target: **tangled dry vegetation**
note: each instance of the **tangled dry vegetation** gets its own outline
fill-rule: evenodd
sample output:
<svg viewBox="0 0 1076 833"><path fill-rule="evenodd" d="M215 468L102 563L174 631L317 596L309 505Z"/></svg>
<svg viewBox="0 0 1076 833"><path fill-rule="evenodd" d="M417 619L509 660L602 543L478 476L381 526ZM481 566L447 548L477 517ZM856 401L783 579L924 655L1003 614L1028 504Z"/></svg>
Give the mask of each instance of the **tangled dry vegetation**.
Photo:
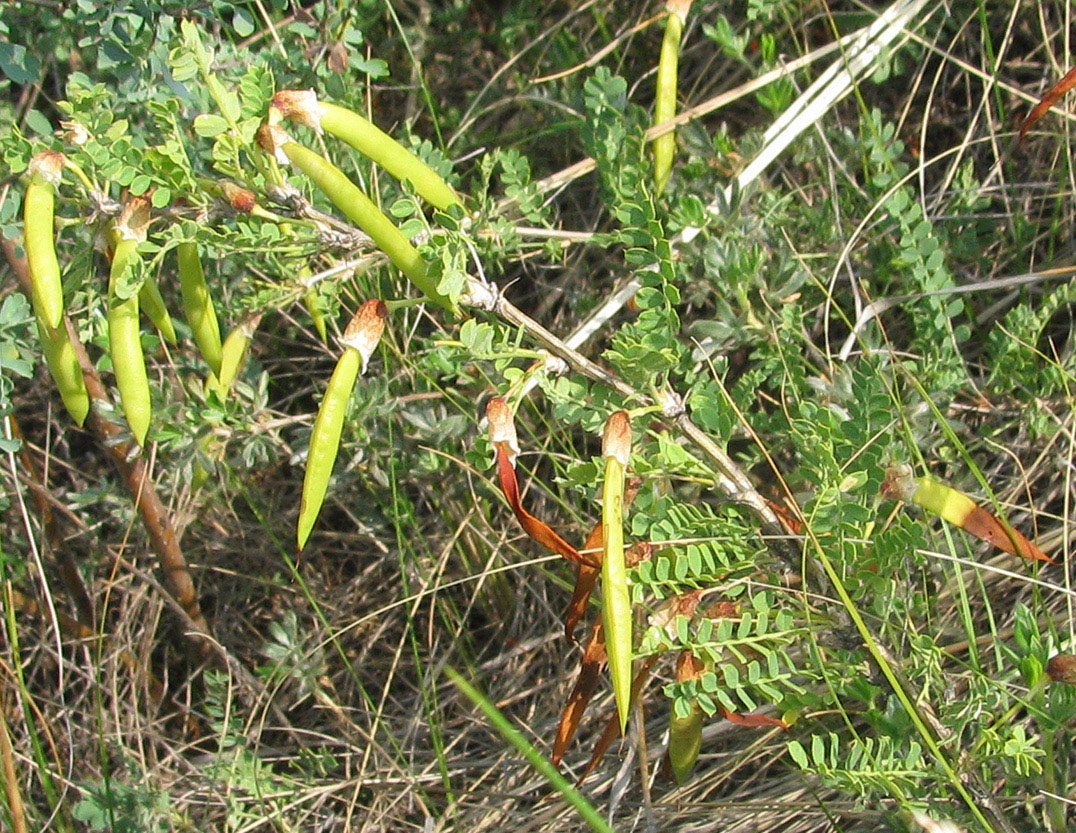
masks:
<svg viewBox="0 0 1076 833"><path fill-rule="evenodd" d="M641 719L581 787L616 830L789 831L916 829L909 807L976 827L956 793L886 760L880 746L848 777L796 765L788 743L835 736L843 746L888 720L895 735L912 734L887 698L885 677L847 639L841 604L828 584L802 581L811 536L892 537L893 562L837 563L863 614L926 716L946 723L939 740L950 760L1011 756L1011 770L975 764L965 779L991 830L1054 830L1073 814L1071 732L1043 727L1023 662L1037 650L1073 650L1068 520L1072 499L1072 270L1064 261L1073 222L1068 103L1064 98L1015 146L1020 119L1069 67L1070 6L1050 1L918 3L901 36L850 96L828 105L707 233L729 233L737 253L677 252L693 271L680 285L678 338L701 380L710 365L729 389L748 379L758 395L733 394L744 420L727 426L727 449L778 507L793 495L808 515L780 544L758 538L765 567L741 580L795 610L798 641L786 647L796 684L819 699L796 701L790 731L707 718L696 773L681 786L657 775L673 701L661 692L675 680L670 659L657 662ZM298 556L293 541L311 416L339 352L320 343L300 304L266 306L236 410L213 424L221 464L198 489L180 439L193 417L176 404L143 457L194 578L212 646L190 637L197 622L171 597L139 517L99 441L71 426L43 373L17 383L10 399L26 450L5 456L3 705L0 738L9 817L56 830L563 831L585 829L578 814L443 674L447 665L467 676L540 751L549 752L582 652L564 641L562 618L574 576L520 532L489 469L476 400L504 390L503 364L461 349L457 327L432 308L397 309L353 408L331 491L308 547ZM231 59L307 55L310 73L276 81L308 86L362 60L386 60L393 74L369 83L370 116L439 145L467 184L477 157L490 148L518 149L547 190L548 228L511 218L525 242L493 277L514 306L563 338L630 276L622 245L590 240L615 228L602 173L564 174L583 159L584 82L600 64L627 80L626 99L650 111L661 32L659 3L408 2L354 4L367 29L361 48L329 37L346 13L332 3L277 5L242 38L214 17L201 19L205 37L239 44ZM691 224L690 206L715 198L765 143L763 133L841 53L831 44L871 24L889 3L694 2L680 55L680 110L719 100L680 129L669 228ZM1026 532L1057 564L1022 561L878 497L878 466L856 481L858 451L840 459L842 477L825 486L871 510L838 522L820 498L825 466L809 464L805 402L850 411L873 383L884 395L863 425L862 452L881 446L971 494ZM598 437L582 413L597 394L582 388L576 413L542 386L517 409L526 504L577 544L600 517L596 479L587 487L578 467L598 455ZM76 46L6 93L17 125L34 110L56 123L68 73L87 70ZM565 759L565 774L579 776L615 705L603 682ZM650 467L648 484L718 513L729 501L690 466L664 481ZM233 322L277 279L254 259L228 288ZM941 247L953 286L904 283L901 274ZM337 279L329 309L349 311L370 295L368 277ZM157 387L184 391L188 368L166 351L155 357ZM623 312L579 348L601 363ZM919 354L932 328L958 346L955 360ZM729 299L705 274L756 270ZM800 70L758 92L751 79L804 57ZM782 354L811 365L817 374L778 373ZM799 303L796 343L781 328L783 311ZM767 269L779 260L800 277L781 286ZM913 242L924 219L940 246ZM90 598L79 600L70 572L80 573ZM903 186L914 201L894 208L892 194ZM783 545L797 553L788 564L771 554ZM23 186L6 177L3 198Z"/></svg>

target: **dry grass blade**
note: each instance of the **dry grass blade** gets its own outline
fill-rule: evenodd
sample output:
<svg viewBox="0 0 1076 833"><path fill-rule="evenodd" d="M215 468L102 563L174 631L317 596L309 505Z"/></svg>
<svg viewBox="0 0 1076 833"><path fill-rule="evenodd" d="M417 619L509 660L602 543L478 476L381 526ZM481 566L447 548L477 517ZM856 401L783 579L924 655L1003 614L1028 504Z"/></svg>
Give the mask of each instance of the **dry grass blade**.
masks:
<svg viewBox="0 0 1076 833"><path fill-rule="evenodd" d="M20 781L17 770L14 751L5 716L7 709L4 705L0 710L0 763L2 767L5 793L7 801L7 809L11 820L13 833L28 833L29 829L27 824L25 808L20 789Z"/></svg>

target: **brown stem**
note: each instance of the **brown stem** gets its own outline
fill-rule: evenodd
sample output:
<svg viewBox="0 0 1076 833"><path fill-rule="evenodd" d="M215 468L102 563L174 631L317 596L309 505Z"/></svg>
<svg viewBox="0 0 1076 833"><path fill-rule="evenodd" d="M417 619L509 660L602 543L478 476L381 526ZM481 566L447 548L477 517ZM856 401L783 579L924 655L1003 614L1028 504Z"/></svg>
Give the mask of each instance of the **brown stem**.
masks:
<svg viewBox="0 0 1076 833"><path fill-rule="evenodd" d="M14 751L11 741L6 720L2 713L8 709L5 703L0 711L0 761L2 765L3 780L8 809L12 822L13 833L28 833L29 828L27 823L25 809L20 789L20 781L17 770Z"/></svg>
<svg viewBox="0 0 1076 833"><path fill-rule="evenodd" d="M196 589L185 558L181 550L166 509L158 495L144 459L134 444L121 438L122 429L102 417L92 406L84 426L94 434L113 462L134 502L148 533L164 578L164 586L196 627L191 637L195 660L205 659L210 647L204 636L211 632L201 610ZM112 406L107 391L69 319L65 315L64 322L80 363L90 399ZM24 293L30 297L30 279L26 260L18 255L14 240L2 239L0 246Z"/></svg>

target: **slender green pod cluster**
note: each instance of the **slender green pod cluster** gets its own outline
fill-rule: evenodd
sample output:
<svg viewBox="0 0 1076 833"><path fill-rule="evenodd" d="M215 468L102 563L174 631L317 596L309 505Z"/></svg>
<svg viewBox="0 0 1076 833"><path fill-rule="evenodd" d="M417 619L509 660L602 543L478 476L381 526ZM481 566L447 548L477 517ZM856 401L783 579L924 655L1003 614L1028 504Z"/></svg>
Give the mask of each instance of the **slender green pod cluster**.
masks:
<svg viewBox="0 0 1076 833"><path fill-rule="evenodd" d="M263 150L271 154L280 162L294 164L353 222L366 233L412 283L434 303L450 311L456 311L451 299L437 291L436 280L430 275L427 264L418 251L393 223L378 208L341 170L318 154L293 141L283 129L267 123L258 130L258 141Z"/></svg>
<svg viewBox="0 0 1076 833"><path fill-rule="evenodd" d="M659 61L656 89L654 123L658 125L675 117L678 81L678 64L682 32L692 0L668 0L666 7L668 12ZM654 169L656 193L662 193L667 183L675 153L675 131L671 131L656 138L653 143Z"/></svg>
<svg viewBox="0 0 1076 833"><path fill-rule="evenodd" d="M24 197L24 228L27 259L32 285L32 302L36 313L42 324L51 329L59 328L64 314L64 304L61 275L55 248L55 187L59 183L65 159L62 154L52 151L42 151L34 156L29 163L29 182Z"/></svg>
<svg viewBox="0 0 1076 833"><path fill-rule="evenodd" d="M396 179L409 181L417 194L437 208L444 210L453 205L462 205L456 192L434 171L411 152L364 117L344 107L319 101L314 90L281 90L273 97L269 112L269 122L273 123L285 118L310 127L319 133L323 131L345 142L383 168Z"/></svg>
<svg viewBox="0 0 1076 833"><path fill-rule="evenodd" d="M55 246L55 188L60 179L65 160L62 154L51 151L41 151L29 163L29 181L24 198L24 235L31 286L31 301L36 317L45 360L66 408L78 426L82 426L89 411L89 396L75 350L63 319L64 307L61 278Z"/></svg>
<svg viewBox="0 0 1076 833"><path fill-rule="evenodd" d="M627 411L617 411L607 419L602 442L602 453L605 463L602 516L603 554L601 569L602 593L602 620L609 666L621 731L626 728L631 702L633 634L631 600L628 584L623 532L623 512L625 477L631 454L631 422Z"/></svg>
<svg viewBox="0 0 1076 833"><path fill-rule="evenodd" d="M336 459L348 404L358 376L366 370L369 360L383 333L387 311L385 304L377 299L365 302L351 320L340 340L344 347L325 392L312 430L297 529L297 542L299 551L303 549L321 509Z"/></svg>
<svg viewBox="0 0 1076 833"><path fill-rule="evenodd" d="M107 318L109 349L122 408L132 433L140 445L144 445L152 417L151 397L141 339L139 320L139 293L124 297L121 291L127 275L139 263L138 245L145 237L149 216L149 203L141 198L133 198L125 206L113 230L115 242L109 282Z"/></svg>
<svg viewBox="0 0 1076 833"><path fill-rule="evenodd" d="M196 346L215 376L221 376L222 346L218 319L207 284L196 244L188 241L177 245L178 274L185 317L191 329Z"/></svg>

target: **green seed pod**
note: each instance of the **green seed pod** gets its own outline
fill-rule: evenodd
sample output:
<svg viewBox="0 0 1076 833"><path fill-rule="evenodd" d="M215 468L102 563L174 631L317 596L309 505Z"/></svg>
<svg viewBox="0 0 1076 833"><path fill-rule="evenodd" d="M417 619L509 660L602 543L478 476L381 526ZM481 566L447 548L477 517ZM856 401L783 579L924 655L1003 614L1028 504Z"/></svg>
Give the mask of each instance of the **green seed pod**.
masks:
<svg viewBox="0 0 1076 833"><path fill-rule="evenodd" d="M623 533L623 506L625 475L630 459L631 437L630 419L626 411L616 411L607 421L602 444L602 452L605 462L602 517L603 551L601 574L603 600L602 617L610 675L614 691L621 731L625 731L631 703L633 632L631 599L628 585Z"/></svg>
<svg viewBox="0 0 1076 833"><path fill-rule="evenodd" d="M261 314L257 314L239 324L225 338L221 352L220 375L211 374L206 383L207 390L215 391L222 400L225 398L245 359L249 343L261 320Z"/></svg>
<svg viewBox="0 0 1076 833"><path fill-rule="evenodd" d="M687 716L679 716L673 713L670 720L670 734L668 752L670 765L677 783L684 784L689 777L700 753L703 722L703 713L698 703L692 702L691 710Z"/></svg>
<svg viewBox="0 0 1076 833"><path fill-rule="evenodd" d="M437 291L437 281L429 274L427 264L417 250L397 228L358 187L353 184L341 170L319 155L293 141L281 127L266 124L259 128L258 144L281 162L290 162L300 169L347 217L364 231L414 285L434 303L455 313L455 306L449 298Z"/></svg>
<svg viewBox="0 0 1076 833"><path fill-rule="evenodd" d="M144 445L152 417L151 397L142 346L139 316L139 296L122 297L119 291L127 274L140 262L139 243L144 240L149 220L149 204L144 198L136 197L127 202L111 234L115 243L109 282L107 318L110 355L119 392L121 405L132 433L140 445Z"/></svg>
<svg viewBox="0 0 1076 833"><path fill-rule="evenodd" d="M78 426L82 426L88 413L90 405L89 397L85 382L75 349L69 337L66 326L62 325L54 330L50 330L38 320L38 331L47 365L67 410Z"/></svg>
<svg viewBox="0 0 1076 833"><path fill-rule="evenodd" d="M24 197L24 227L26 252L32 287L32 304L39 319L48 329L55 330L61 326L64 304L61 276L55 248L55 186L59 183L64 161L64 155L51 151L42 151L33 157L29 164L30 181Z"/></svg>
<svg viewBox="0 0 1076 833"><path fill-rule="evenodd" d="M365 371L368 361L382 334L387 310L382 302L373 299L362 305L349 324L341 340L345 347L326 389L312 430L297 529L297 542L299 551L303 549L321 509L335 462L342 432L344 418L359 373Z"/></svg>
<svg viewBox="0 0 1076 833"><path fill-rule="evenodd" d="M677 783L682 784L689 778L700 752L703 720L703 712L697 700L693 699L688 702L689 711L686 715L678 714L675 706L670 717L670 731L668 751L668 760ZM702 664L690 650L682 650L678 656L676 666L676 681L682 683L700 679L704 669ZM690 616L687 610L693 611L698 603L698 594L693 594L685 599L688 608L682 608L678 611Z"/></svg>
<svg viewBox="0 0 1076 833"><path fill-rule="evenodd" d="M659 61L656 87L654 123L659 124L675 117L678 80L678 61L683 27L691 0L671 0L667 5L668 13ZM669 176L675 153L675 131L671 131L656 138L653 143L655 182L656 194L663 192Z"/></svg>
<svg viewBox="0 0 1076 833"><path fill-rule="evenodd" d="M132 433L140 445L144 445L152 415L151 398L141 340L139 316L139 300L137 295L125 299L118 296L116 290L121 277L138 257L136 239L122 239L116 244L110 277L107 317L109 349L122 407Z"/></svg>
<svg viewBox="0 0 1076 833"><path fill-rule="evenodd" d="M409 181L418 195L439 209L444 210L451 205L461 205L458 195L440 176L410 151L359 114L340 106L319 101L313 90L283 90L274 96L270 109L270 122L283 117L308 126L320 133L324 131L345 142L383 168L396 179Z"/></svg>
<svg viewBox="0 0 1076 833"><path fill-rule="evenodd" d="M161 334L169 343L174 345L178 342L170 315L156 280L152 275L147 275L139 293L139 300L141 309L147 316Z"/></svg>
<svg viewBox="0 0 1076 833"><path fill-rule="evenodd" d="M185 317L191 329L196 346L214 374L219 377L221 373L222 345L218 319L203 271L196 244L192 242L184 242L177 245L178 272Z"/></svg>

